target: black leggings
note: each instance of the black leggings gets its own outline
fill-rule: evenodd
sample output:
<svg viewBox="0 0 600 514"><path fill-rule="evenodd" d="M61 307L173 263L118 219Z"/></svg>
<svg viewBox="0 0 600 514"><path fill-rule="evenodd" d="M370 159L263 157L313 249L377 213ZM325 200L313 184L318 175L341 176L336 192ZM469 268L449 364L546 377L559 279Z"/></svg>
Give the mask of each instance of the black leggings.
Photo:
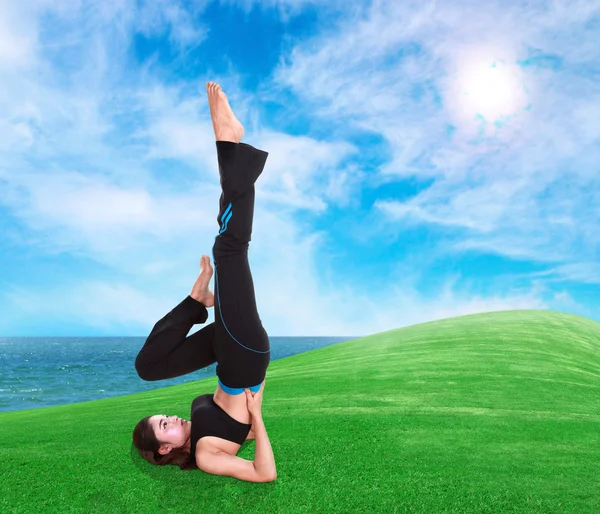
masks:
<svg viewBox="0 0 600 514"><path fill-rule="evenodd" d="M204 323L208 317L206 307L189 296L156 323L135 361L136 370L142 380L153 381L172 378L187 374L217 362L216 372L220 386L230 394L241 394L246 387L257 393L265 377L270 360L270 341L257 312L253 281L248 260L248 251L252 230L255 193L254 184L264 169L268 153L243 143L216 141L222 193L219 202L219 232L213 244L215 313L215 321L192 335L186 336L194 324Z"/></svg>

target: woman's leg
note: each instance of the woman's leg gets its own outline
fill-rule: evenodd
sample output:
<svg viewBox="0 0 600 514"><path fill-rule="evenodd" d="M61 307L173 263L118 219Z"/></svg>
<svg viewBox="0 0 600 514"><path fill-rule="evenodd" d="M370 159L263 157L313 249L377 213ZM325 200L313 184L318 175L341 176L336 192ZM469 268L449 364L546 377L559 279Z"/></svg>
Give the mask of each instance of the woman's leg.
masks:
<svg viewBox="0 0 600 514"><path fill-rule="evenodd" d="M270 343L257 311L253 281L248 259L248 250L252 232L255 193L254 184L262 172L267 159L268 153L243 143L216 141L222 192L219 204L219 232L213 247L213 258L215 266L215 341L214 348L218 364L216 371L221 387L230 394L241 394L244 388L258 389L265 377L270 358Z"/></svg>
<svg viewBox="0 0 600 514"><path fill-rule="evenodd" d="M211 323L194 334L187 336L193 325L203 323L208 319L208 313L206 307L188 295L183 301L156 323L135 361L135 367L141 379L148 381L154 381L168 379L187 374L206 367L217 361L213 349L213 343L215 331L215 324Z"/></svg>
<svg viewBox="0 0 600 514"><path fill-rule="evenodd" d="M222 190L218 220L220 229L213 248L215 271L215 321L192 335L186 336L194 324L204 323L208 317L206 307L189 296L156 323L135 361L135 367L141 379L149 381L168 379L187 374L211 365L218 360L217 375L226 377L222 387L247 387L262 383L270 357L269 341L257 313L253 283L247 256L252 227L254 204L254 183L263 170L268 154L245 144L217 141L217 147ZM255 353L249 357L240 351L240 347L245 347L245 352ZM232 391L233 395L243 391Z"/></svg>

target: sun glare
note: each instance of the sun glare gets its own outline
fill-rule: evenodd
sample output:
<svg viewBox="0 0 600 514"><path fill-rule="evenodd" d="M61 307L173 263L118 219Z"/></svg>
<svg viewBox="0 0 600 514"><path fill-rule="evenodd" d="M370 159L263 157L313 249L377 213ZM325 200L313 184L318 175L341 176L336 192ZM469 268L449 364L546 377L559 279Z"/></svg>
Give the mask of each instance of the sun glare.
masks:
<svg viewBox="0 0 600 514"><path fill-rule="evenodd" d="M495 119L503 115L511 115L516 109L518 84L510 71L500 60L487 67L476 63L465 69L459 77L460 89L463 93L463 107L474 111L489 120Z"/></svg>
<svg viewBox="0 0 600 514"><path fill-rule="evenodd" d="M509 49L492 45L488 48L461 48L456 52L451 72L448 77L444 94L446 107L454 125L467 135L483 134L509 138L512 132L519 129L515 118L527 107L528 95L524 85L525 79L522 68L515 64L516 56L511 56ZM502 132L497 131L502 127Z"/></svg>

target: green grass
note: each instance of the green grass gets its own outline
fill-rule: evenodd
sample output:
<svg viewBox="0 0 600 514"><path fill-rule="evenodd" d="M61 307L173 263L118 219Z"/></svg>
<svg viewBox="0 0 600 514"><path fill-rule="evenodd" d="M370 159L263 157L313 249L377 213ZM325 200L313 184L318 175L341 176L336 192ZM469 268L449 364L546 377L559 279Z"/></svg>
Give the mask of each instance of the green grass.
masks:
<svg viewBox="0 0 600 514"><path fill-rule="evenodd" d="M477 314L430 322L353 340L272 362L268 371L262 413L277 463L278 479L270 484L251 483L171 466L159 468L143 461L131 444L131 433L137 421L148 414L167 413L189 418L190 402L196 395L215 392L217 377L153 391L72 405L0 414L2 432L0 494L0 512L224 513L303 512L307 513L386 512L456 513L479 512L600 513L600 323L578 316L551 311L528 310ZM248 440L237 455L253 460L255 443Z"/></svg>

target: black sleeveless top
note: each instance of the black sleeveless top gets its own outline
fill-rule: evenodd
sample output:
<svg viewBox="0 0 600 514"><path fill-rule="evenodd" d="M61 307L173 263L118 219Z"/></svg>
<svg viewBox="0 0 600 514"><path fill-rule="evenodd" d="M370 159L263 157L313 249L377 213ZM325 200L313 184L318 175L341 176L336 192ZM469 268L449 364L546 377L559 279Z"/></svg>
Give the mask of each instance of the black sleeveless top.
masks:
<svg viewBox="0 0 600 514"><path fill-rule="evenodd" d="M213 393L198 396L192 402L190 420L192 424L190 442L190 455L195 458L196 445L200 438L206 436L216 436L242 445L250 431L252 424L241 423L230 416L219 406L214 402Z"/></svg>

